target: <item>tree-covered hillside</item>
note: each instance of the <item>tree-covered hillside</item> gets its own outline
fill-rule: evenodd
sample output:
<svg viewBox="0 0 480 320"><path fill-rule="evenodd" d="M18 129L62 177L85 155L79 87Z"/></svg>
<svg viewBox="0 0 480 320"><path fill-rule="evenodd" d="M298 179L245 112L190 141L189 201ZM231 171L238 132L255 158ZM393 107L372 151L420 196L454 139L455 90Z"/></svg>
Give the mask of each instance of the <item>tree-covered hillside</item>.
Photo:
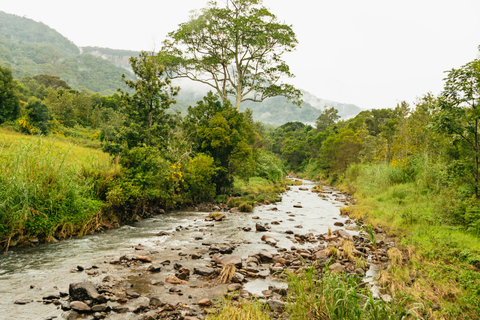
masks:
<svg viewBox="0 0 480 320"><path fill-rule="evenodd" d="M119 88L125 88L121 78L125 70L101 58L88 54L80 54L79 48L72 42L53 29L40 22L10 14L0 12L0 65L11 69L15 78L21 78L27 76L34 76L38 74L45 74L58 76L64 80L72 87L78 89L86 89L104 94L114 93Z"/></svg>

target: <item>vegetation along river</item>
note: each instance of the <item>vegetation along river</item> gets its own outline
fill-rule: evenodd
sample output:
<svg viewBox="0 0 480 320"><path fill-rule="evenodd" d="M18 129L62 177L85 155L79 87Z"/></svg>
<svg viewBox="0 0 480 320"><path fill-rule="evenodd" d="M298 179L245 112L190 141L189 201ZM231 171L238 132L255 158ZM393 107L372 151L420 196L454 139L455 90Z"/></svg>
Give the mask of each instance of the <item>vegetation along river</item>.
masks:
<svg viewBox="0 0 480 320"><path fill-rule="evenodd" d="M282 196L283 200L275 204L257 206L252 213L223 213L227 216L220 221L206 221L209 212L190 211L172 212L101 233L9 252L0 256L0 319L49 319L66 317L70 311L62 310L68 297L61 298L69 292L69 284L87 280L108 288L112 293L104 303L117 312L104 312L102 317L109 319L135 319L154 305L157 311L163 305L186 306L184 313L203 318L198 301L219 297L227 291L228 284L222 284L216 280L219 272L208 274L216 269L210 267L222 264L221 258L241 257L242 270L236 282L240 282L244 293L262 295L269 286L283 288L287 285L276 278L275 271L282 271L282 267L272 268L273 263L252 263L252 255L261 260L270 259L281 252L318 247L324 240L318 240L318 235L340 229L357 236L354 224L347 224L348 217L340 216L340 208L347 200L343 194L333 188L325 187L322 194L311 192L314 182L304 181L302 186L293 186ZM175 274L187 281L175 284L166 278ZM265 232L257 231L256 224L268 228ZM299 236L305 235L304 241L297 241ZM86 318L95 319L92 311ZM181 272L189 274L183 277Z"/></svg>

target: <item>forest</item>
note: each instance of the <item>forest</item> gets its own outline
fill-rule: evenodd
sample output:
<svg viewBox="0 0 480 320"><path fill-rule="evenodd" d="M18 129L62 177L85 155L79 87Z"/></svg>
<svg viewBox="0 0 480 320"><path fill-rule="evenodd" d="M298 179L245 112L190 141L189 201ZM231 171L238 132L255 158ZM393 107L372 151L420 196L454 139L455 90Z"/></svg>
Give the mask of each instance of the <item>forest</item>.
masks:
<svg viewBox="0 0 480 320"><path fill-rule="evenodd" d="M245 74L230 93L219 86L188 107L183 114L171 110L181 89L170 81L181 74L180 67L188 77L192 62L209 70L212 60L194 61L178 48L185 45L193 50L198 35L185 24L168 36L172 40L158 53L143 52L129 60L135 77L123 75L118 92L109 95L73 89L71 77L50 75L44 70L33 76L23 76L21 64L0 60L0 244L4 250L32 241L50 242L114 227L170 210L195 206L203 203L224 204L248 213L259 203L276 201L290 182L284 178L288 174L337 186L357 199L354 205L342 208L342 212L364 225L384 228L397 242L396 260L380 273L379 283L395 297L395 304L410 312L392 313L392 320L400 317L448 319L474 319L480 312L480 183L479 152L480 58L466 63L460 68L446 71L443 91L437 96L427 92L411 105L404 100L393 109L374 109L361 112L353 118L342 121L336 108L326 106L314 123L288 122L276 127L253 120L252 109L240 109L240 102L249 101L249 108L256 108L248 89L249 85L275 105L277 96L283 96L301 105L301 92L292 86L277 83L282 73L289 75L290 71L282 61L269 72L269 78L260 83L247 71L239 69L238 74ZM278 23L271 37L291 37L284 45L294 47L295 39L286 26ZM68 42L55 45L77 54ZM269 60L269 55L250 59ZM18 50L28 52L19 42ZM274 33L283 28L281 36Z"/></svg>

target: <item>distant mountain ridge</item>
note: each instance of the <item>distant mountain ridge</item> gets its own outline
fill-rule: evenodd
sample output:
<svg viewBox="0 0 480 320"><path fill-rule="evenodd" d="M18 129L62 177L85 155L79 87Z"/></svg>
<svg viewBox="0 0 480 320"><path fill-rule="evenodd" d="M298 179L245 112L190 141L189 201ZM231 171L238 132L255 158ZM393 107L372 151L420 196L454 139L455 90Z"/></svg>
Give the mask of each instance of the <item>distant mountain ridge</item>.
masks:
<svg viewBox="0 0 480 320"><path fill-rule="evenodd" d="M53 29L42 23L26 18L0 11L0 65L11 69L15 78L45 74L57 76L64 80L72 87L79 90L84 89L103 94L112 94L119 88L127 89L121 77L125 70L112 64L111 62L87 53L82 54L79 48L71 41Z"/></svg>
<svg viewBox="0 0 480 320"><path fill-rule="evenodd" d="M10 68L16 78L45 74L57 76L66 81L73 89L85 89L103 94L113 94L118 88L127 89L122 79L122 74L126 74L127 78L133 78L129 62L130 57L139 55L139 51L121 50L99 47L78 47L71 41L53 29L42 23L26 18L0 11L0 65ZM352 117L363 110L352 104L347 104L321 99L306 91L302 91L304 102L300 108L287 101L285 97L277 97L266 99L263 103L244 102L241 107L242 111L248 108L253 110L254 120L276 125L280 125L292 121L298 121L312 124L322 112L324 106L336 108L343 119ZM195 105L210 89L197 83L180 82L181 90L176 103L172 108L186 114L189 105Z"/></svg>

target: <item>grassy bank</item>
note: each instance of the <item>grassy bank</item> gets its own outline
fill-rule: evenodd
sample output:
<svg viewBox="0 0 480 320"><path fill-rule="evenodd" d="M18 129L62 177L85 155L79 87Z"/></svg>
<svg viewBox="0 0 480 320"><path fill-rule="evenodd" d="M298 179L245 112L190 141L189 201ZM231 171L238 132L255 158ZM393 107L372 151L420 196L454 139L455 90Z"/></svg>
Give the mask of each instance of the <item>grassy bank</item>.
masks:
<svg viewBox="0 0 480 320"><path fill-rule="evenodd" d="M51 138L22 135L5 129L0 129L0 246L5 248L35 237L42 241L54 241L54 238L63 238L70 235L87 233L94 229L100 221L100 214L103 203L97 196L96 184L91 175L86 173L107 173L116 169L110 165L110 156L98 150L73 145L67 142Z"/></svg>
<svg viewBox="0 0 480 320"><path fill-rule="evenodd" d="M407 168L395 167L383 164L379 165L358 166L349 171L343 186L355 195L359 202L351 211L351 217L368 221L368 223L385 228L389 234L396 237L398 247L402 252L402 257L397 259L381 274L380 281L384 288L409 297L410 301L419 305L416 312L419 317L430 319L477 319L480 312L480 240L478 231L468 224L468 217L477 213L475 199L462 199L455 193L445 186L437 184L438 180L424 172L419 174L408 174ZM457 221L465 221L461 225Z"/></svg>
<svg viewBox="0 0 480 320"><path fill-rule="evenodd" d="M267 203L274 203L282 200L280 194L286 191L288 181L283 179L276 182L273 182L267 179L260 177L253 177L248 180L238 179L234 180L234 185L232 193L236 197L231 197L227 199L227 205L231 207L239 207L240 211L251 212L255 205Z"/></svg>

